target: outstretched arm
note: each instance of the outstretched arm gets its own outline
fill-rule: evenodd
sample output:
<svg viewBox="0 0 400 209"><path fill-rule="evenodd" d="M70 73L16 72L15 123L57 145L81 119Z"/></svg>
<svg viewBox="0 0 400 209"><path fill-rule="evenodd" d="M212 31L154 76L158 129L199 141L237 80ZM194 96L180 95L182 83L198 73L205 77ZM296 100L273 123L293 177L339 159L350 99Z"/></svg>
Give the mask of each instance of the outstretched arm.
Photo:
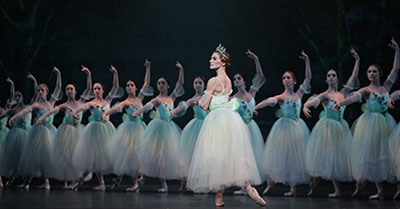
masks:
<svg viewBox="0 0 400 209"><path fill-rule="evenodd" d="M110 109L103 114L103 121L107 121L107 117L115 112L119 111L120 110L126 106L126 102L125 102L126 100L122 102L116 105L115 105Z"/></svg>
<svg viewBox="0 0 400 209"><path fill-rule="evenodd" d="M82 65L82 67L81 71L86 73L87 75L87 83L86 88L82 94L79 100L79 102L83 103L90 98L89 97L89 96L92 91L92 84L91 71L89 69Z"/></svg>
<svg viewBox="0 0 400 209"><path fill-rule="evenodd" d="M321 93L321 94L312 97L304 104L303 108L303 112L307 118L311 118L311 112L310 107L312 107L317 108L321 102L322 100L323 102L326 98L326 94L325 93Z"/></svg>
<svg viewBox="0 0 400 209"><path fill-rule="evenodd" d="M358 76L359 72L360 58L358 54L353 47L350 51L351 54L355 60L355 62L351 77L348 80L346 84L342 90L341 91L341 92L345 97L354 89L359 87L359 83Z"/></svg>
<svg viewBox="0 0 400 209"><path fill-rule="evenodd" d="M30 112L35 108L37 107L36 103L33 104L26 107L21 111L17 113L12 117L9 120L9 125L12 126L13 122L16 118L20 117Z"/></svg>
<svg viewBox="0 0 400 209"><path fill-rule="evenodd" d="M14 102L15 91L14 82L8 77L6 81L9 83L10 83L10 96L8 100L7 99L6 110L11 108L13 104L15 101Z"/></svg>
<svg viewBox="0 0 400 209"><path fill-rule="evenodd" d="M151 63L150 61L146 59L144 65L146 69L146 70L145 76L144 83L139 93L138 97L140 101L144 101L143 100L147 93L149 88L151 88L150 85L150 75Z"/></svg>
<svg viewBox="0 0 400 209"><path fill-rule="evenodd" d="M109 94L107 95L106 100L110 105L112 101L116 96L118 92L119 85L118 72L116 68L112 65L111 64L110 70L113 74L113 86Z"/></svg>
<svg viewBox="0 0 400 209"><path fill-rule="evenodd" d="M55 102L59 100L58 99L60 95L62 83L61 85L61 74L59 70L55 65L53 68L53 73L54 71L57 75L57 79L55 88L53 92L49 101L50 102L53 107L55 103Z"/></svg>
<svg viewBox="0 0 400 209"><path fill-rule="evenodd" d="M255 96L260 87L265 83L265 77L262 70L260 62L258 58L253 52L248 49L248 50L246 53L248 57L254 60L256 67L256 73L253 79L252 80L252 84L249 91L253 98L255 98Z"/></svg>
<svg viewBox="0 0 400 209"><path fill-rule="evenodd" d="M305 62L305 78L303 82L300 86L296 93L301 99L303 95L307 93L309 93L310 85L311 80L312 76L310 62L308 55L302 49L300 57L299 58L304 60Z"/></svg>
<svg viewBox="0 0 400 209"><path fill-rule="evenodd" d="M277 96L273 96L275 97L270 97L266 99L265 99L256 105L254 108L255 111L259 109L261 109L268 106L272 107L276 105L278 103L279 97Z"/></svg>
<svg viewBox="0 0 400 209"><path fill-rule="evenodd" d="M384 83L383 85L386 89L389 92L393 85L397 79L398 73L400 66L400 59L399 55L400 51L398 43L392 37L390 45L389 46L395 50L395 54L394 58L393 67L388 77Z"/></svg>
<svg viewBox="0 0 400 209"><path fill-rule="evenodd" d="M153 109L154 106L156 106L156 107L161 104L161 101L158 100L160 99L154 98L145 105L139 109L132 113L132 116L137 117L139 115L149 111Z"/></svg>
<svg viewBox="0 0 400 209"><path fill-rule="evenodd" d="M78 120L79 118L78 114L79 112L88 110L89 108L93 106L94 105L90 102L88 102L86 103L81 105L76 109L72 112L72 117L73 115L74 119Z"/></svg>
<svg viewBox="0 0 400 209"><path fill-rule="evenodd" d="M174 102L176 98L182 95L183 95L184 91L183 89L184 79L184 71L183 67L179 61L177 61L175 65L178 68L179 72L178 80L176 84L175 88L173 92L170 96L171 97Z"/></svg>
<svg viewBox="0 0 400 209"><path fill-rule="evenodd" d="M368 91L366 87L363 88L355 92L354 93L354 94L348 97L344 100L335 104L333 107L334 110L338 112L340 107L350 105L357 102L359 103L363 101L362 100L363 96L364 96L370 93L369 90Z"/></svg>
<svg viewBox="0 0 400 209"><path fill-rule="evenodd" d="M33 84L34 96L32 98L30 103L32 104L36 102L38 98L38 84L36 78L30 73L28 73L27 78L31 80L32 80Z"/></svg>
<svg viewBox="0 0 400 209"><path fill-rule="evenodd" d="M395 107L394 105L395 101L400 100L400 90L398 90L394 92L390 95L390 97L388 101L388 107L392 109L396 108Z"/></svg>
<svg viewBox="0 0 400 209"><path fill-rule="evenodd" d="M59 105L55 107L55 108L50 111L49 111L44 114L36 121L38 125L39 124L42 124L42 120L46 119L48 117L53 114L56 114L61 110L66 108L65 102L64 104Z"/></svg>

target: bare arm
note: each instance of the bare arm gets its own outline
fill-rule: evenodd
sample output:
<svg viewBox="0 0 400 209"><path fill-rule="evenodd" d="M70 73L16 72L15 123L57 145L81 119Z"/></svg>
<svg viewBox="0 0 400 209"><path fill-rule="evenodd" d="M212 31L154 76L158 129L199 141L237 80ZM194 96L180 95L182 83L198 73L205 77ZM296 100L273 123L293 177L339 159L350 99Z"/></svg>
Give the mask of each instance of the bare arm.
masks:
<svg viewBox="0 0 400 209"><path fill-rule="evenodd" d="M400 100L400 90L398 90L394 92L390 95L390 97L388 101L388 107L392 109L396 107L394 105L395 101Z"/></svg>
<svg viewBox="0 0 400 209"><path fill-rule="evenodd" d="M81 71L86 73L87 75L87 83L86 88L82 94L79 100L79 102L83 103L90 98L89 97L89 96L92 91L92 84L91 71L89 69L82 65L82 69Z"/></svg>
<svg viewBox="0 0 400 209"><path fill-rule="evenodd" d="M144 67L145 65L146 71L145 76L144 83L141 90L140 91L138 97L140 101L143 101L145 94L144 96L144 92L150 87L150 75L151 63L150 61L146 59L145 62Z"/></svg>
<svg viewBox="0 0 400 209"><path fill-rule="evenodd" d="M174 91L170 96L171 97L174 102L176 98L182 95L183 95L184 91L183 89L184 79L184 71L183 67L180 62L177 61L176 64L175 64L179 71L178 81L177 82Z"/></svg>
<svg viewBox="0 0 400 209"><path fill-rule="evenodd" d="M265 83L265 77L262 70L260 62L257 56L252 52L248 49L248 50L246 53L248 57L254 60L256 67L256 73L253 79L252 80L252 84L249 90L249 93L253 96L251 97L255 98L255 96L260 87Z"/></svg>
<svg viewBox="0 0 400 209"><path fill-rule="evenodd" d="M21 111L17 113L12 117L9 120L9 125L12 126L13 122L16 118L20 117L30 112L37 107L37 104L35 103L26 107Z"/></svg>
<svg viewBox="0 0 400 209"><path fill-rule="evenodd" d="M359 87L357 86L359 82L358 80L359 68L360 62L360 58L357 52L352 47L351 51L350 51L355 60L355 62L351 77L348 80L346 84L342 90L341 91L342 94L346 97L350 91L354 89Z"/></svg>
<svg viewBox="0 0 400 209"><path fill-rule="evenodd" d="M72 112L72 117L73 115L74 119L79 119L78 113L82 111L83 111L83 112L87 110L94 105L90 102L88 102L86 103L81 105L76 109Z"/></svg>
<svg viewBox="0 0 400 209"><path fill-rule="evenodd" d="M61 110L66 108L66 104L64 103L62 104L57 106L53 109L52 110L47 112L40 117L36 122L38 123L36 124L42 124L41 122L48 117L53 114L56 114Z"/></svg>
<svg viewBox="0 0 400 209"><path fill-rule="evenodd" d="M362 100L363 96L364 96L370 93L368 89L367 91L367 87L364 87L353 94L352 96L348 97L344 100L335 104L333 107L333 108L335 111L339 111L339 108L342 106L347 106L357 102L359 103L363 101Z"/></svg>
<svg viewBox="0 0 400 209"><path fill-rule="evenodd" d="M33 83L34 95L32 98L30 103L32 104L36 102L38 98L38 84L36 78L30 73L28 73L27 78L31 80L32 80Z"/></svg>
<svg viewBox="0 0 400 209"><path fill-rule="evenodd" d="M57 74L57 79L55 88L53 92L49 101L50 102L52 106L54 106L56 101L58 101L58 99L60 95L62 85L61 82L61 74L58 68L54 66L53 71L54 72Z"/></svg>
<svg viewBox="0 0 400 209"><path fill-rule="evenodd" d="M208 81L206 90L202 97L201 98L199 102L199 106L204 110L207 110L211 101L212 97L213 94L216 89L220 84L219 83L216 79L218 78L214 77Z"/></svg>
<svg viewBox="0 0 400 209"><path fill-rule="evenodd" d="M393 85L397 79L399 69L400 65L400 59L399 55L400 51L399 47L396 41L395 41L393 37L389 46L394 49L395 49L395 54L394 58L393 67L388 77L384 83L383 85L386 89L389 92Z"/></svg>
<svg viewBox="0 0 400 209"><path fill-rule="evenodd" d="M324 93L322 93L318 95L310 98L304 105L303 108L303 112L307 118L311 118L311 112L310 107L312 107L317 108L320 103L326 99L326 94Z"/></svg>
<svg viewBox="0 0 400 209"><path fill-rule="evenodd" d="M307 92L310 87L311 78L312 78L310 62L308 55L302 50L301 52L300 59L303 59L305 62L305 78L303 82L300 86L300 87L296 92L300 99L301 99L304 94L310 92Z"/></svg>
<svg viewBox="0 0 400 209"><path fill-rule="evenodd" d="M6 81L9 83L10 83L10 96L8 100L7 99L6 109L10 109L14 102L15 102L14 98L15 94L15 91L14 82L8 77Z"/></svg>
<svg viewBox="0 0 400 209"><path fill-rule="evenodd" d="M109 115L113 114L113 113L118 111L125 107L126 105L126 101L128 100L126 100L122 102L116 105L115 105L110 109L103 114L103 121L106 121L108 116Z"/></svg>
<svg viewBox="0 0 400 209"><path fill-rule="evenodd" d="M113 86L109 94L106 98L106 101L111 104L111 103L113 99L117 94L119 86L118 72L117 72L116 68L112 65L111 64L110 70L113 74Z"/></svg>
<svg viewBox="0 0 400 209"><path fill-rule="evenodd" d="M139 115L149 111L155 106L157 106L161 104L161 100L160 102L159 99L155 98L153 99L145 105L139 109L137 110L133 113L131 114L135 117L137 117Z"/></svg>

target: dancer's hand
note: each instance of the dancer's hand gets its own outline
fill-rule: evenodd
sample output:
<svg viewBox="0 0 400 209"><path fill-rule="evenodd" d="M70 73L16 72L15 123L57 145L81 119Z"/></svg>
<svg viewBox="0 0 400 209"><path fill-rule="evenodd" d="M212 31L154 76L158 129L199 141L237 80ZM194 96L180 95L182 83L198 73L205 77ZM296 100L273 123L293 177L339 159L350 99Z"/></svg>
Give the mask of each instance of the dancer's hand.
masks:
<svg viewBox="0 0 400 209"><path fill-rule="evenodd" d="M53 72L56 72L54 73L60 74L60 70L55 66L53 68Z"/></svg>
<svg viewBox="0 0 400 209"><path fill-rule="evenodd" d="M12 118L10 118L8 122L9 126L12 126L13 124L14 119Z"/></svg>
<svg viewBox="0 0 400 209"><path fill-rule="evenodd" d="M256 116L258 116L258 112L256 108L254 108L253 111Z"/></svg>
<svg viewBox="0 0 400 209"><path fill-rule="evenodd" d="M396 107L394 105L395 101L390 97L389 96L388 102L388 106L390 109L394 109Z"/></svg>
<svg viewBox="0 0 400 209"><path fill-rule="evenodd" d="M397 42L395 41L394 37L392 37L391 41L392 42L388 44L389 46L397 51L399 51L399 46Z"/></svg>
<svg viewBox="0 0 400 209"><path fill-rule="evenodd" d="M252 51L249 50L251 49L247 49L246 55L250 58L254 60L257 60L258 58L257 54L256 56Z"/></svg>
<svg viewBox="0 0 400 209"><path fill-rule="evenodd" d="M91 72L88 68L82 65L81 67L82 67L81 71L87 73L85 74L90 74Z"/></svg>
<svg viewBox="0 0 400 209"><path fill-rule="evenodd" d="M9 76L6 80L6 81L12 85L15 83L10 79L10 78Z"/></svg>
<svg viewBox="0 0 400 209"><path fill-rule="evenodd" d="M354 59L359 60L360 60L360 58L358 54L355 50L354 48L351 48L350 52Z"/></svg>
<svg viewBox="0 0 400 209"><path fill-rule="evenodd" d="M309 58L307 54L306 54L304 50L301 50L301 54L300 54L299 58L305 61L309 60Z"/></svg>
<svg viewBox="0 0 400 209"><path fill-rule="evenodd" d="M182 64L178 61L177 60L175 65L179 70L183 70L183 68Z"/></svg>
<svg viewBox="0 0 400 209"><path fill-rule="evenodd" d="M110 65L110 67L109 71L113 73L116 73L117 71L117 69L112 65Z"/></svg>
<svg viewBox="0 0 400 209"><path fill-rule="evenodd" d="M78 114L74 112L73 111L72 116L75 120L79 120L80 119L78 115L76 115Z"/></svg>
<svg viewBox="0 0 400 209"><path fill-rule="evenodd" d="M36 80L34 76L30 73L28 73L27 78L33 81L35 81Z"/></svg>
<svg viewBox="0 0 400 209"><path fill-rule="evenodd" d="M339 109L341 106L339 102L337 103L331 108L337 112L339 112Z"/></svg>
<svg viewBox="0 0 400 209"><path fill-rule="evenodd" d="M36 122L37 124L42 125L42 120L39 118Z"/></svg>
<svg viewBox="0 0 400 209"><path fill-rule="evenodd" d="M134 117L137 117L138 115L136 111L132 113L133 118Z"/></svg>
<svg viewBox="0 0 400 209"><path fill-rule="evenodd" d="M150 68L151 64L151 61L146 58L145 61L144 65L146 68Z"/></svg>
<svg viewBox="0 0 400 209"><path fill-rule="evenodd" d="M308 107L304 106L303 108L303 112L304 114L307 118L311 118L312 117L310 113L311 113L311 111Z"/></svg>
<svg viewBox="0 0 400 209"><path fill-rule="evenodd" d="M104 123L105 122L107 121L107 117L108 115L107 114L103 114L102 118Z"/></svg>

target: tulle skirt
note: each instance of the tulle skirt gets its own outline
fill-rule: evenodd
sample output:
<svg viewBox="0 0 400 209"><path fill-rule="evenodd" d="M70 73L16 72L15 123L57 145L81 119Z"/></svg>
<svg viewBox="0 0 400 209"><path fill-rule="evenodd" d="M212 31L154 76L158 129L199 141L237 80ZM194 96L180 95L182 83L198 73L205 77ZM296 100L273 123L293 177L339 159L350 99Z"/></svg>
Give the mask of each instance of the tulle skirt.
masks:
<svg viewBox="0 0 400 209"><path fill-rule="evenodd" d="M395 125L395 121L391 115L372 112L365 112L357 119L357 123L355 124L353 141L350 154L353 178L358 181L367 180L373 182L390 181L394 180L391 170L389 148L389 138Z"/></svg>
<svg viewBox="0 0 400 209"><path fill-rule="evenodd" d="M4 129L3 127L1 131L0 129L0 157L4 156L3 155L5 142L7 135L9 131L10 130L6 127L4 127ZM2 164L0 164L0 176L4 176L1 174L3 173L1 167L3 166L1 166ZM1 163L1 159L0 158L0 163Z"/></svg>
<svg viewBox="0 0 400 209"><path fill-rule="evenodd" d="M47 178L54 177L54 173L55 169L53 165L51 160L51 156L53 145L54 136L56 132L56 128L52 125L44 125L34 124L28 134L27 141L24 146L20 161L18 170L20 170L23 175L28 175L34 177L42 177Z"/></svg>
<svg viewBox="0 0 400 209"><path fill-rule="evenodd" d="M309 175L307 173L305 167L305 153L308 137L309 139L309 130L308 128L302 119L295 120L288 118L281 118L275 122L269 134L267 139L263 156L263 168L265 173L269 175L270 179L278 183L289 184L287 185L294 186L300 184L307 183L309 179Z"/></svg>
<svg viewBox="0 0 400 209"><path fill-rule="evenodd" d="M10 178L22 173L18 169L23 149L27 140L28 130L16 127L10 129L7 135L4 143L4 147L3 152L1 156L0 162L1 170L1 176L4 176Z"/></svg>
<svg viewBox="0 0 400 209"><path fill-rule="evenodd" d="M114 167L114 173L117 175L128 175L134 177L139 174L140 163L138 157L136 148L139 144L145 130L145 125L142 121L141 123L130 121L125 121L118 127L112 139L112 145L110 151L110 157L113 163Z"/></svg>
<svg viewBox="0 0 400 209"><path fill-rule="evenodd" d="M186 125L182 132L179 143L179 148L181 156L180 157L180 177L187 177L188 175L191 159L192 161L192 156L200 130L203 123L203 120L198 119L194 118Z"/></svg>
<svg viewBox="0 0 400 209"><path fill-rule="evenodd" d="M260 174L261 182L263 182L269 178L266 173L263 172L262 166L263 162L264 144L264 140L261 132L258 125L257 124L254 120L252 120L247 124L250 132L251 137L250 139L254 154L259 172Z"/></svg>
<svg viewBox="0 0 400 209"><path fill-rule="evenodd" d="M74 152L80 136L82 132L84 127L80 124L75 126L68 124L61 124L58 129L54 141L54 147L52 151L52 161L55 167L54 177L59 180L67 181L71 181L78 180L82 174L81 170L74 166L72 161Z"/></svg>
<svg viewBox="0 0 400 209"><path fill-rule="evenodd" d="M147 176L168 179L179 179L179 140L181 132L180 128L172 121L166 121L156 118L149 123L137 148L140 165L140 172Z"/></svg>
<svg viewBox="0 0 400 209"><path fill-rule="evenodd" d="M321 118L314 127L309 138L306 151L306 169L309 175L315 177L320 177L327 180L352 181L350 158L350 152L352 137L348 124L345 120L338 121L333 119L325 118Z"/></svg>
<svg viewBox="0 0 400 209"><path fill-rule="evenodd" d="M79 169L83 171L92 172L103 174L108 174L113 173L113 167L111 161L109 157L110 141L115 129L112 123L108 121L106 122L91 121L84 129L79 140L74 153L73 158L73 165Z"/></svg>
<svg viewBox="0 0 400 209"><path fill-rule="evenodd" d="M250 134L248 128L238 113L226 108L220 108L210 112L205 119L201 128L194 150L188 176L187 188L195 192L200 192L219 191L224 186L228 187L233 186L244 187L246 182L257 185L261 183L261 181L250 140Z"/></svg>
<svg viewBox="0 0 400 209"><path fill-rule="evenodd" d="M400 122L393 131L389 139L390 151L390 157L392 168L393 176L394 174L397 179L397 181L400 181Z"/></svg>

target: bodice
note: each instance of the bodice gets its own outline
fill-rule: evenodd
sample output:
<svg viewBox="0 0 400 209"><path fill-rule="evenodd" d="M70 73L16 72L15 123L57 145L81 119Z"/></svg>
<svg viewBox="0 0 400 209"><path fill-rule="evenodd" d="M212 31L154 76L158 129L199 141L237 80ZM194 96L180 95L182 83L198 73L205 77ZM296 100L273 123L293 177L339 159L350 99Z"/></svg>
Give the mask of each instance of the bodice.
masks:
<svg viewBox="0 0 400 209"><path fill-rule="evenodd" d="M366 110L369 112L386 113L388 109L388 103L389 95L387 92L385 95L381 95L381 94L376 92L372 92L367 100L368 109Z"/></svg>
<svg viewBox="0 0 400 209"><path fill-rule="evenodd" d="M298 98L297 102L295 102L291 99L290 98L286 98L285 100L280 106L282 114L282 117L288 118L292 119L297 120L300 118L301 102L300 98Z"/></svg>
<svg viewBox="0 0 400 209"><path fill-rule="evenodd" d="M200 120L204 120L207 114L207 111L203 110L202 108L197 105L195 105L193 106L194 116L195 118Z"/></svg>
<svg viewBox="0 0 400 209"><path fill-rule="evenodd" d="M253 97L249 102L247 102L243 100L239 99L240 103L240 105L236 110L240 115L245 123L247 124L252 120L253 116L253 112L255 105L255 101Z"/></svg>

